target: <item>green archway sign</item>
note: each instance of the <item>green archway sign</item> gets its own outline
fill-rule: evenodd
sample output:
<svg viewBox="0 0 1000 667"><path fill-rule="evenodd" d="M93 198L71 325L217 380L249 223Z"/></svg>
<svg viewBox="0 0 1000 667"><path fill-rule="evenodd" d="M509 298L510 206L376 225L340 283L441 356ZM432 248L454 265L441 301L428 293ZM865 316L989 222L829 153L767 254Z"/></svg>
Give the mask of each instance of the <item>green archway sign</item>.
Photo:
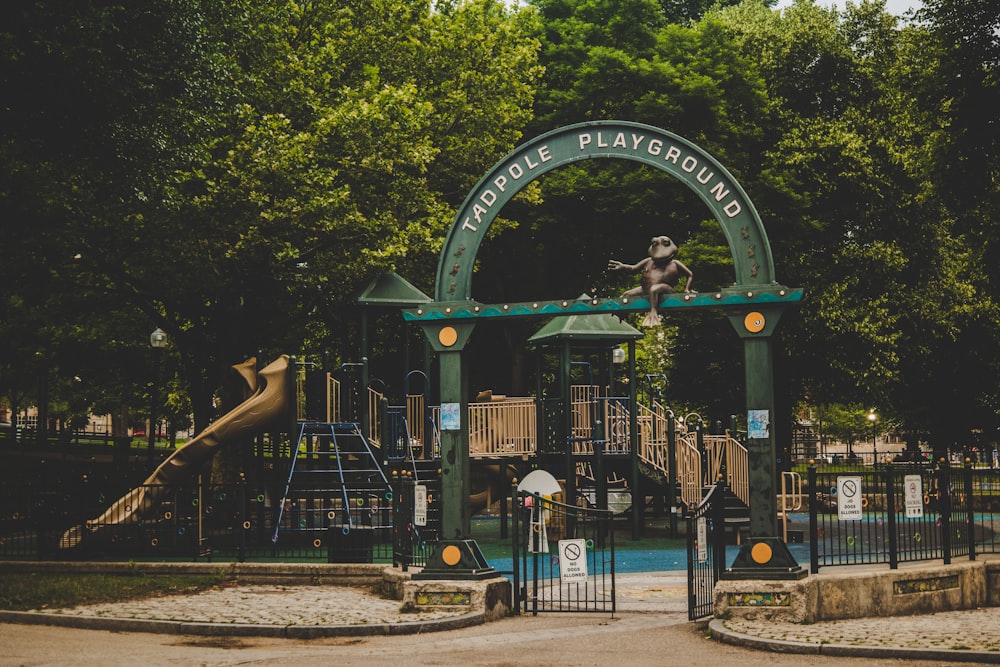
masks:
<svg viewBox="0 0 1000 667"><path fill-rule="evenodd" d="M766 285L774 282L774 267L767 238L756 209L732 175L710 155L683 138L652 126L620 121L601 121L567 126L547 133L525 144L499 162L477 184L465 200L449 232L438 266L435 299L442 302L469 299L475 258L486 231L504 205L529 183L546 173L562 166L585 159L626 159L640 162L665 171L679 179L704 201L720 224L730 246L738 285Z"/></svg>
<svg viewBox="0 0 1000 667"><path fill-rule="evenodd" d="M716 159L686 139L653 126L623 121L598 121L565 126L526 142L495 165L472 189L454 219L439 259L434 302L404 311L404 318L421 324L432 346L439 353L442 416L442 531L444 540L469 540L469 460L467 423L468 384L461 355L478 318L547 316L567 314L648 310L648 300L639 298L575 299L508 304L482 304L472 299L471 290L476 257L487 230L507 202L532 181L561 166L585 159L624 159L640 162L674 175L703 201L723 230L731 252L735 274L734 285L709 294L666 294L659 304L661 312L671 308L722 307L744 343L747 403L750 497L750 548L758 541L767 544L752 553L769 553L768 559L757 566L785 571L790 558L778 535L776 498L777 480L775 435L773 430L774 402L771 337L785 307L801 300L803 291L776 284L770 246L758 213L741 186Z"/></svg>

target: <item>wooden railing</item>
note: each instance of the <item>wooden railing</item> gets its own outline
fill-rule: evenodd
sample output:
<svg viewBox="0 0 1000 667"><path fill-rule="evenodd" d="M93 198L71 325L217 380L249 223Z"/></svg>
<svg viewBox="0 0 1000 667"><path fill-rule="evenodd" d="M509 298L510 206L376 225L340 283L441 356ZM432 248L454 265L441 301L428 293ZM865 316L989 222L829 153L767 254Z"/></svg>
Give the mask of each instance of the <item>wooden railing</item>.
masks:
<svg viewBox="0 0 1000 667"><path fill-rule="evenodd" d="M500 401L470 403L468 410L469 432L469 453L472 458L504 455L529 455L535 452L537 437L536 407L534 398L507 398Z"/></svg>
<svg viewBox="0 0 1000 667"><path fill-rule="evenodd" d="M327 392L326 400L327 416L327 422L341 422L341 382L328 373L326 386Z"/></svg>
<svg viewBox="0 0 1000 667"><path fill-rule="evenodd" d="M677 481L679 486L681 499L689 508L697 507L702 501L704 494L704 487L702 478L701 455L696 446L691 439L684 437L678 437L676 441Z"/></svg>
<svg viewBox="0 0 1000 667"><path fill-rule="evenodd" d="M386 417L382 413L381 405L384 394L370 387L368 389L368 428L369 440L371 444L380 448L382 444L381 440L383 431L383 419Z"/></svg>
<svg viewBox="0 0 1000 667"><path fill-rule="evenodd" d="M705 457L699 452L696 432L686 430L683 424L676 423L676 479L682 501L692 508L701 502L704 486L713 483L723 472L734 494L745 503L749 504L748 460L746 447L730 436L703 435ZM471 458L502 456L530 456L535 454L538 440L536 402L529 396L471 403L468 407L469 453ZM577 385L572 388L572 441L574 454L593 454L593 429L596 418L604 423L605 453L627 454L630 450L630 415L624 402L614 398L598 397L598 386ZM640 405L637 417L639 458L669 477L668 424L668 409L655 401L652 406ZM426 407L423 394L407 396L406 411L409 434L413 448L431 445L435 451L424 452L424 456L438 456L430 424L425 416ZM382 417L379 410L382 393L369 389L370 434L373 444L379 445ZM439 425L440 408L432 405L429 418Z"/></svg>
<svg viewBox="0 0 1000 667"><path fill-rule="evenodd" d="M728 435L704 435L704 441L709 475L705 482L711 483L720 478L724 478L734 494L749 506L748 459L748 453L746 448L739 442Z"/></svg>
<svg viewBox="0 0 1000 667"><path fill-rule="evenodd" d="M724 478L732 491L740 500L749 506L748 452L744 445L728 435L706 435L702 436L705 452L705 470L697 475L697 480L700 496L701 488L714 484L719 478ZM697 434L694 430L677 437L678 453L685 449L698 452ZM680 461L677 462L679 472L683 469ZM701 466L699 453L699 472Z"/></svg>
<svg viewBox="0 0 1000 667"><path fill-rule="evenodd" d="M668 409L656 401L650 406L640 405L637 418L639 430L639 458L669 478ZM702 480L701 459L693 433L689 439L682 424L677 424L675 465L677 470L676 477L682 501L692 507L700 503L702 496Z"/></svg>
<svg viewBox="0 0 1000 667"><path fill-rule="evenodd" d="M326 373L325 392L325 421L330 422L340 422L340 397L341 387L340 382L329 373ZM296 417L298 421L306 421L306 392L305 388L306 378L306 372L305 367L300 367L295 374L295 391Z"/></svg>
<svg viewBox="0 0 1000 667"><path fill-rule="evenodd" d="M425 399L423 394L408 394L406 398L406 420L408 432L409 442L414 458L422 458L426 441L425 406Z"/></svg>
<svg viewBox="0 0 1000 667"><path fill-rule="evenodd" d="M592 385L573 385L570 389L572 418L571 423L571 432L570 437L574 454L587 455L593 454L593 447L592 442L594 422L598 417L595 397L599 395L599 387Z"/></svg>

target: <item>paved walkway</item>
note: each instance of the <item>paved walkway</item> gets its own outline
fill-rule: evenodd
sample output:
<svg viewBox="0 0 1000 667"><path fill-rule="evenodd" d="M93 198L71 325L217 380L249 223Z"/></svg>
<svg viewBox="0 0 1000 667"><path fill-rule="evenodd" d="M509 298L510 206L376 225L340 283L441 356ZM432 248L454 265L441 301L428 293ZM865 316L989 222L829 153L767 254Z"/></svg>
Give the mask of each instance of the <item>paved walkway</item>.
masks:
<svg viewBox="0 0 1000 667"><path fill-rule="evenodd" d="M468 608L442 608L406 613L397 600L381 598L366 587L250 584L222 586L194 594L159 597L118 603L89 605L68 609L48 609L23 612L0 612L0 622L57 625L70 627L196 635L300 637L422 633L446 630L485 622L481 613L469 613ZM1000 665L1000 607L973 610L904 617L871 618L800 624L738 619L713 619L709 625L714 640L763 650L843 656L903 658ZM682 572L617 574L617 615L624 616L664 613L676 615L686 610L686 575Z"/></svg>

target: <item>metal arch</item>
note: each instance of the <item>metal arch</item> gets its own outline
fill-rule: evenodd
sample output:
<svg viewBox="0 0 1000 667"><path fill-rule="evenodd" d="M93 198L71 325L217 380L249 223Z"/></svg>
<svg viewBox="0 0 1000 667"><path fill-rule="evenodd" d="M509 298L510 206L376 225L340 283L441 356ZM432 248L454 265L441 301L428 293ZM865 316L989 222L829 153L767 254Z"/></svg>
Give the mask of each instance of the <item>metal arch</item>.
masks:
<svg viewBox="0 0 1000 667"><path fill-rule="evenodd" d="M627 159L645 163L675 176L703 200L720 224L728 242L734 263L736 285L743 286L775 284L774 267L769 243L758 213L739 183L717 160L690 141L660 128L634 122L607 120L568 125L544 134L514 150L496 164L471 190L451 225L439 261L435 289L435 301L445 302L471 299L471 286L476 255L489 227L505 204L528 184L551 170L584 159Z"/></svg>

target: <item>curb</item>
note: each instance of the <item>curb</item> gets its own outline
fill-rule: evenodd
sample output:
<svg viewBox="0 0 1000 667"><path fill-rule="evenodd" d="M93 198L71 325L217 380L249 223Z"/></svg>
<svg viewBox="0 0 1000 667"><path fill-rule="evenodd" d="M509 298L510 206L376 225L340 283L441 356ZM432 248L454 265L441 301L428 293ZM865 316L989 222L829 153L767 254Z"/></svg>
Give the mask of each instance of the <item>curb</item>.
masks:
<svg viewBox="0 0 1000 667"><path fill-rule="evenodd" d="M486 620L485 612L474 612L451 618L407 623L390 624L319 626L291 625L231 624L94 617L68 616L51 613L0 611L0 623L13 623L31 625L47 625L94 630L206 636L259 637L307 639L316 638L388 635L405 635L444 631L484 624Z"/></svg>
<svg viewBox="0 0 1000 667"><path fill-rule="evenodd" d="M810 643L793 641L765 639L732 631L726 628L722 619L712 619L708 625L711 638L727 644L760 650L783 653L822 655L834 657L859 657L877 659L905 659L933 661L995 664L1000 656L997 652L967 651L948 649L919 649L903 647L873 646L860 646L837 644Z"/></svg>

